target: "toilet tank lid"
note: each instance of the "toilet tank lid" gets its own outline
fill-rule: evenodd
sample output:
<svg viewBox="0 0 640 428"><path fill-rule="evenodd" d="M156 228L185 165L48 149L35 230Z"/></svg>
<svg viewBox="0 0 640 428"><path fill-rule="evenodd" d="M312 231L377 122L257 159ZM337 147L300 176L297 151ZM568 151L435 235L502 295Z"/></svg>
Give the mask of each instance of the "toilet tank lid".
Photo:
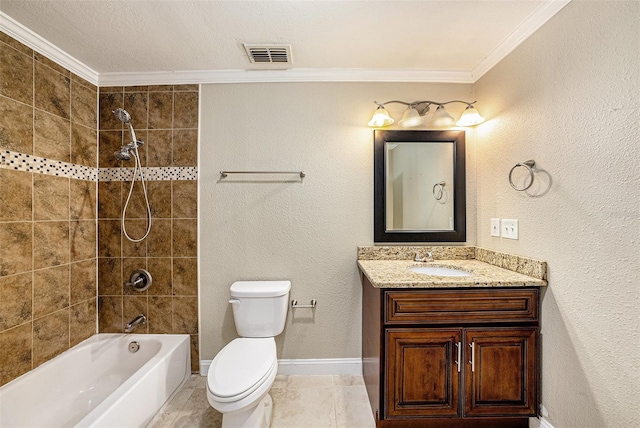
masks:
<svg viewBox="0 0 640 428"><path fill-rule="evenodd" d="M230 293L232 297L274 297L286 295L290 290L291 286L291 282L287 280L281 281L235 281L230 288Z"/></svg>

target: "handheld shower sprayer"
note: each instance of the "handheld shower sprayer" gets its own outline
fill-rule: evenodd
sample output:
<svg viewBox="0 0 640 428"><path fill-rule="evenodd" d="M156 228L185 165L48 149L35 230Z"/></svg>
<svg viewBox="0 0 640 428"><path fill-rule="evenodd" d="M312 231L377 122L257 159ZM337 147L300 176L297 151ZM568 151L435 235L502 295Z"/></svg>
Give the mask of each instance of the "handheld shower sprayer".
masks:
<svg viewBox="0 0 640 428"><path fill-rule="evenodd" d="M122 217L122 230L126 238L132 242L141 242L149 235L151 228L151 213L146 186L143 175L138 148L145 143L141 140L137 140L134 129L131 123L131 116L126 110L119 108L112 112L118 120L128 125L132 140L130 143L123 145L119 151L114 152L115 158L122 161L131 160L132 154L136 161L133 172L130 189L125 203L123 208ZM138 239L131 238L127 233L125 223L126 213L131 197L137 174L139 174L146 203L147 213L147 229L145 235Z"/></svg>

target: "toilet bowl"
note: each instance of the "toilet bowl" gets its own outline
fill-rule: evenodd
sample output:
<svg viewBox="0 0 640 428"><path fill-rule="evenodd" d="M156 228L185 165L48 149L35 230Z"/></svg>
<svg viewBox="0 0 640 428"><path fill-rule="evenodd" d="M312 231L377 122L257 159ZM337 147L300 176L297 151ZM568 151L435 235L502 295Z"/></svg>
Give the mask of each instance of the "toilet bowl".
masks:
<svg viewBox="0 0 640 428"><path fill-rule="evenodd" d="M207 375L207 397L209 404L223 415L222 428L269 428L272 411L272 399L268 393L275 379L278 367L275 338L284 328L288 306L289 281L243 281L234 283L231 287L231 300L236 328L242 337L233 340L218 353L212 362Z"/></svg>
<svg viewBox="0 0 640 428"><path fill-rule="evenodd" d="M271 417L271 398L268 393L275 379L277 368L276 348L274 338L237 338L224 347L214 359L209 369L207 380L207 398L211 406L223 414L223 427L268 427Z"/></svg>

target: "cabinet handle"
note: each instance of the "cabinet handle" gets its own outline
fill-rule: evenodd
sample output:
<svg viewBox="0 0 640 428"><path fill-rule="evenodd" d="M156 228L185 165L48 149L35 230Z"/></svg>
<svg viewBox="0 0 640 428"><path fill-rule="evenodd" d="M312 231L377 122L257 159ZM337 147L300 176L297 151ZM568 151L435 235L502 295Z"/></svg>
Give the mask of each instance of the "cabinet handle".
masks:
<svg viewBox="0 0 640 428"><path fill-rule="evenodd" d="M469 344L469 345L471 349L471 360L468 362L471 364L472 372L476 371L475 370L475 355L474 342L473 342Z"/></svg>
<svg viewBox="0 0 640 428"><path fill-rule="evenodd" d="M457 359L455 362L457 366L457 370L460 374L461 368L461 353L462 349L460 341L455 344L457 348Z"/></svg>

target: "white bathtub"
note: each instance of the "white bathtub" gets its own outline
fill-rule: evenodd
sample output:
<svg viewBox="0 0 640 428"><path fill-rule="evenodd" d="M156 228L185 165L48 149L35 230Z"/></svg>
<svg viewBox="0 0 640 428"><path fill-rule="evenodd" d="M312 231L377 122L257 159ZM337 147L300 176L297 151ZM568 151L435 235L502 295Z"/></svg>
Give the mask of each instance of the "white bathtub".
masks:
<svg viewBox="0 0 640 428"><path fill-rule="evenodd" d="M166 401L190 375L190 343L188 335L97 334L42 365L0 388L0 428L118 427L144 427L153 417ZM129 344L134 341L140 343L140 349L133 354L128 350Z"/></svg>

